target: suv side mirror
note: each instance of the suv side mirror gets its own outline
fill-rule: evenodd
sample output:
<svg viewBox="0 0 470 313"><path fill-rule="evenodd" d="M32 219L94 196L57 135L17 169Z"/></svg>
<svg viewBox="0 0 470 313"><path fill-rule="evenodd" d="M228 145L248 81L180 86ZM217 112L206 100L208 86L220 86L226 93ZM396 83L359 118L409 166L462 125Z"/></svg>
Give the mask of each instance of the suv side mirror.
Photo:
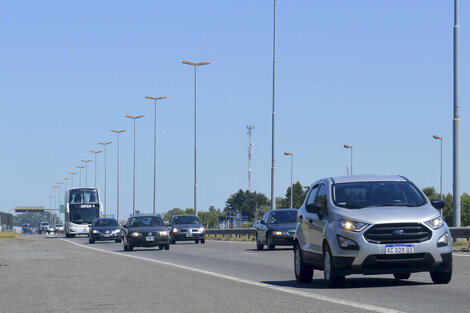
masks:
<svg viewBox="0 0 470 313"><path fill-rule="evenodd" d="M262 220L261 219L259 223L265 225L267 225L266 221Z"/></svg>
<svg viewBox="0 0 470 313"><path fill-rule="evenodd" d="M309 213L320 213L322 208L320 203L310 203L306 205L306 211Z"/></svg>
<svg viewBox="0 0 470 313"><path fill-rule="evenodd" d="M443 200L437 199L432 199L431 202L432 206L438 210L443 209L445 205L445 202Z"/></svg>

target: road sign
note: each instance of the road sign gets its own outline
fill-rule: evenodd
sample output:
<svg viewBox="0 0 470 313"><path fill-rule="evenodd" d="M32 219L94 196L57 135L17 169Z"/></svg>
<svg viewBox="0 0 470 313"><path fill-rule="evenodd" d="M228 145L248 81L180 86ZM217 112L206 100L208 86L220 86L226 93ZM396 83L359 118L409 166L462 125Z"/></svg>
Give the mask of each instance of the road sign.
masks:
<svg viewBox="0 0 470 313"><path fill-rule="evenodd" d="M60 213L65 213L65 205L60 205Z"/></svg>
<svg viewBox="0 0 470 313"><path fill-rule="evenodd" d="M44 212L44 207L42 206L33 206L29 207L23 206L18 206L20 207L15 207L15 213L25 213L40 212Z"/></svg>

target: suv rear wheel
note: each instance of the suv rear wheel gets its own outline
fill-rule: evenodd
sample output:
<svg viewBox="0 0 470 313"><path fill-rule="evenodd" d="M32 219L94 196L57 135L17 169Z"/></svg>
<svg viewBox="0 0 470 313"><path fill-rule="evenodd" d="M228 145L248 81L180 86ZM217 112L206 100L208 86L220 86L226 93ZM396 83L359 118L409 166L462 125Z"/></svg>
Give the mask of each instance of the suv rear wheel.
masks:
<svg viewBox="0 0 470 313"><path fill-rule="evenodd" d="M335 287L339 287L343 284L345 277L344 275L339 275L334 265L332 256L331 251L328 245L327 244L324 248L323 255L324 275L326 286L329 288Z"/></svg>
<svg viewBox="0 0 470 313"><path fill-rule="evenodd" d="M299 243L297 242L296 241L294 248L294 266L295 276L297 281L303 283L310 283L313 277L313 267L309 266L304 263L302 258L302 254Z"/></svg>
<svg viewBox="0 0 470 313"><path fill-rule="evenodd" d="M256 234L256 244L257 250L263 250L264 246L265 245L261 243L258 238L258 234Z"/></svg>
<svg viewBox="0 0 470 313"><path fill-rule="evenodd" d="M269 250L273 250L275 249L275 245L271 236L272 235L267 235L267 247Z"/></svg>

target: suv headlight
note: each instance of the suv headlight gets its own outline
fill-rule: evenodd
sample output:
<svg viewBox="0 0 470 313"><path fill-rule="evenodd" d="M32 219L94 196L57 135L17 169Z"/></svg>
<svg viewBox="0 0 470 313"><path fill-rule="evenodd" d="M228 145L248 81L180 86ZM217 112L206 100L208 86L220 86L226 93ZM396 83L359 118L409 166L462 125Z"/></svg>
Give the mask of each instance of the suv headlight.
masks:
<svg viewBox="0 0 470 313"><path fill-rule="evenodd" d="M197 230L200 232L204 232L204 227L201 227Z"/></svg>
<svg viewBox="0 0 470 313"><path fill-rule="evenodd" d="M133 237L137 237L141 236L141 233L137 232L132 232L131 235Z"/></svg>
<svg viewBox="0 0 470 313"><path fill-rule="evenodd" d="M159 235L163 237L168 236L168 231L161 231L160 230Z"/></svg>
<svg viewBox="0 0 470 313"><path fill-rule="evenodd" d="M178 229L176 227L172 229L173 234L174 233L178 232Z"/></svg>
<svg viewBox="0 0 470 313"><path fill-rule="evenodd" d="M360 222L345 220L340 220L340 227L345 230L351 231L358 232L362 231L368 224Z"/></svg>
<svg viewBox="0 0 470 313"><path fill-rule="evenodd" d="M427 225L433 229L438 229L443 226L443 221L441 217L437 217L433 219L426 222Z"/></svg>

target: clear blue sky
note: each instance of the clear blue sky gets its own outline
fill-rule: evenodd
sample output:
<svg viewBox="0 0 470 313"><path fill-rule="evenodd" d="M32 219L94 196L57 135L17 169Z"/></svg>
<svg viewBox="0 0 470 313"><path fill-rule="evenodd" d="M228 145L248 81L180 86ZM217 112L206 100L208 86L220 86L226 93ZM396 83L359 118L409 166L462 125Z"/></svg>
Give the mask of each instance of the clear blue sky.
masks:
<svg viewBox="0 0 470 313"><path fill-rule="evenodd" d="M1 71L0 82L0 211L7 211L17 205L48 205L53 185L60 181L84 159L92 159L91 150L103 149L97 143L101 141L114 141L108 148L108 213L114 213L116 205L116 138L109 129L128 129L121 137L121 217L126 217L132 210L132 122L125 115L146 115L137 124L137 210L152 211L153 169L153 104L145 96L168 96L158 106L157 212L163 212L175 207L193 207L193 69L180 61L212 62L198 71L199 209L206 210L211 205L222 209L228 197L239 189L247 189L247 124L255 124L254 136L252 189L270 196L271 147L273 0L208 1L1 1L0 5ZM277 72L277 104L276 195L284 195L290 182L290 160L282 152L294 152L294 179L307 186L320 177L345 175L351 154L342 145L347 144L354 146L354 174L400 174L409 177L420 187L433 186L439 189L439 142L431 137L436 133L444 138L444 192L452 192L452 46L453 0L338 1L278 0ZM461 0L461 191L470 192L469 102L470 96L470 2ZM101 154L98 160L98 187L103 188L104 162ZM94 183L94 166L91 162L88 175L89 186Z"/></svg>

